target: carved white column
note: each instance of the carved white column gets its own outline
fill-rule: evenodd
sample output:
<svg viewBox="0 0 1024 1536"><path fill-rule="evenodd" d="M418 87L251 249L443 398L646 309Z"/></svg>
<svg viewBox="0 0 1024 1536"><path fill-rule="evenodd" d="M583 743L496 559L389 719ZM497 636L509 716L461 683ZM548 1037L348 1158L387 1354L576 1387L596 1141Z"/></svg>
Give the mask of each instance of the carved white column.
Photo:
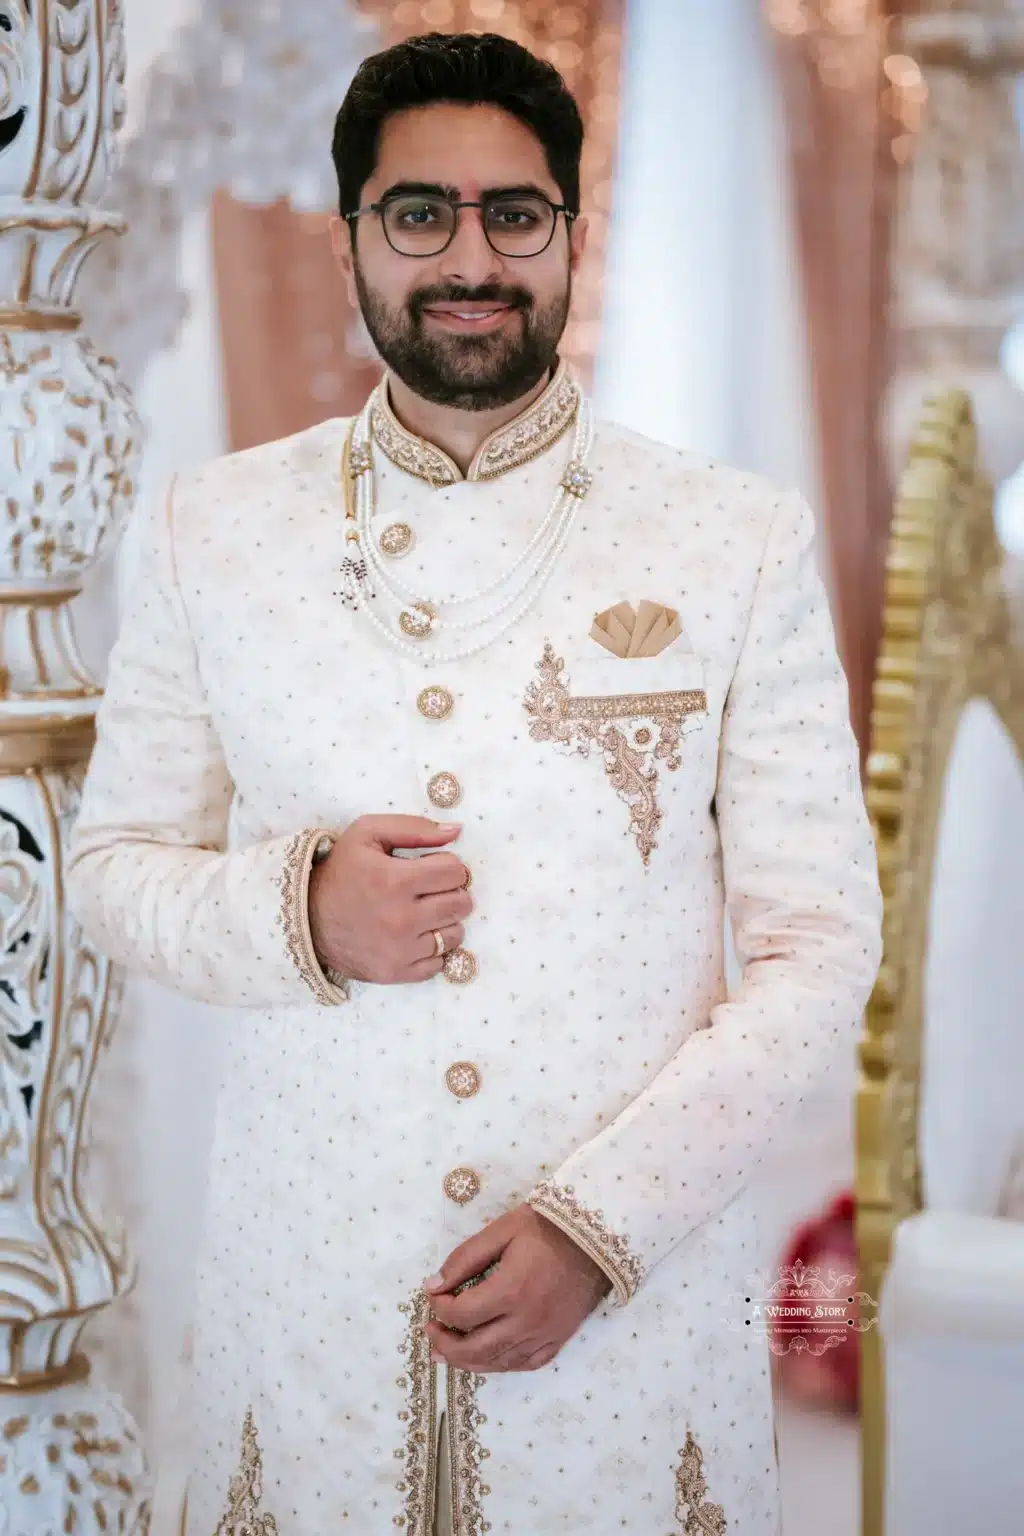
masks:
<svg viewBox="0 0 1024 1536"><path fill-rule="evenodd" d="M63 886L64 846L91 745L99 690L78 651L68 605L130 507L141 432L131 400L111 361L96 355L72 306L79 269L93 248L122 225L95 205L112 167L115 135L123 112L123 38L120 0L0 0L0 925L0 1531L40 1533L119 1531L141 1536L148 1528L148 1477L137 1430L119 1402L91 1379L79 1341L87 1321L131 1286L131 1265L121 1236L102 1213L90 1184L85 1142L86 1106L101 1050L117 1017L118 986L107 962L86 943L66 907Z"/></svg>
<svg viewBox="0 0 1024 1536"><path fill-rule="evenodd" d="M896 372L890 396L890 434L895 462L902 464L925 395L948 383L971 391L986 470L997 484L1011 475L1024 457L1024 397L1002 369L1000 353L1007 332L1020 316L1024 292L1024 150L1015 105L1018 77L1024 65L1024 0L927 0L902 22L899 47L920 68L928 95L920 137L904 178L894 254L893 295L896 336ZM903 84L907 59L896 58L889 66Z"/></svg>

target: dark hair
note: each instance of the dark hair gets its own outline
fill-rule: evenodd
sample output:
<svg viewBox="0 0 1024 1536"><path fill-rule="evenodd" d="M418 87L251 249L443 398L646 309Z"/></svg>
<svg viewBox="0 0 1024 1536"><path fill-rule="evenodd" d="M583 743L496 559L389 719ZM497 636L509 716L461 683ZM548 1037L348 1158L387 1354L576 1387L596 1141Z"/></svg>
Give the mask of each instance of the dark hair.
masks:
<svg viewBox="0 0 1024 1536"><path fill-rule="evenodd" d="M395 113L437 103L486 104L502 108L529 128L542 144L550 171L570 212L579 213L583 125L577 104L559 72L520 45L498 34L429 34L415 37L365 59L355 74L336 119L332 151L339 187L340 212L345 215L358 209L362 190L376 167L382 125Z"/></svg>

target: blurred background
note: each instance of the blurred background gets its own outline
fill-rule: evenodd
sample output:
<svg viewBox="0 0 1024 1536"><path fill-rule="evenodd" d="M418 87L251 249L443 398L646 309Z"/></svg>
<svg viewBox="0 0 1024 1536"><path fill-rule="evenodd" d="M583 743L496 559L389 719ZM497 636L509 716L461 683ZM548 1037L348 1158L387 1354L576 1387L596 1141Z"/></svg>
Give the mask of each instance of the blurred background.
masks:
<svg viewBox="0 0 1024 1536"><path fill-rule="evenodd" d="M1020 935L1024 917L1024 656L1024 166L1019 83L1024 66L1024 0L304 0L124 0L126 71L119 162L100 198L128 227L86 262L74 296L87 330L133 390L146 433L137 494L159 496L173 471L355 411L378 375L372 348L337 279L325 228L336 194L329 154L333 117L359 59L383 45L431 29L503 31L558 65L578 98L587 126L583 203L594 228L565 349L591 384L599 412L660 440L726 460L802 490L820 515L820 545L880 849L886 898L886 963L856 1061L829 1081L761 1179L773 1245L764 1262L793 1292L797 1263L864 1293L850 1336L774 1342L786 1536L934 1536L942 1531L1018 1529L1024 1492L1013 1430L1024 1420L1024 993ZM140 1422L160 1474L154 1532L175 1508L175 1379L188 1350L187 1310L213 1077L210 1014L131 979L95 1098L96 1176L112 1186L142 1264L137 1290L92 1325L93 1355ZM131 539L101 550L74 613L84 658L101 677L132 563Z"/></svg>

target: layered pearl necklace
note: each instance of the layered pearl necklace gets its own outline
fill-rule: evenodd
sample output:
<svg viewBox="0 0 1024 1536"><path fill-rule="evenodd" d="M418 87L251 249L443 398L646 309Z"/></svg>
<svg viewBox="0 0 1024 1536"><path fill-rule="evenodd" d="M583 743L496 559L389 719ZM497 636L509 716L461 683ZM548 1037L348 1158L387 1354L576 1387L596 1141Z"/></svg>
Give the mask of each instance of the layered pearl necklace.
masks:
<svg viewBox="0 0 1024 1536"><path fill-rule="evenodd" d="M372 422L374 394L352 425L346 441L342 470L346 503L346 542L355 547L342 563L342 601L362 611L390 646L427 665L472 657L499 639L520 621L539 598L568 542L580 504L593 482L587 463L593 442L593 420L589 401L579 392L569 461L544 519L514 563L485 586L473 592L438 597L420 593L389 570L376 545L372 530L377 501ZM453 644L445 649L426 643L438 633L451 632Z"/></svg>

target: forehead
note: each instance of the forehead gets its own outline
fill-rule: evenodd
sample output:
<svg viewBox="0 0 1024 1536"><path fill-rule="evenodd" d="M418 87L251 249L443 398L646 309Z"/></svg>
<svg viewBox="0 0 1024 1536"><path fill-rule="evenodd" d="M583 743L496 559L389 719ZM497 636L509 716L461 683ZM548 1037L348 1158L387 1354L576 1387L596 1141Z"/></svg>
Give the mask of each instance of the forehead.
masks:
<svg viewBox="0 0 1024 1536"><path fill-rule="evenodd" d="M549 170L542 145L530 129L510 114L494 106L439 103L394 114L382 126L376 168L368 185L375 193L402 180L455 187L463 197L474 198L482 188L533 183L555 196L558 190Z"/></svg>

